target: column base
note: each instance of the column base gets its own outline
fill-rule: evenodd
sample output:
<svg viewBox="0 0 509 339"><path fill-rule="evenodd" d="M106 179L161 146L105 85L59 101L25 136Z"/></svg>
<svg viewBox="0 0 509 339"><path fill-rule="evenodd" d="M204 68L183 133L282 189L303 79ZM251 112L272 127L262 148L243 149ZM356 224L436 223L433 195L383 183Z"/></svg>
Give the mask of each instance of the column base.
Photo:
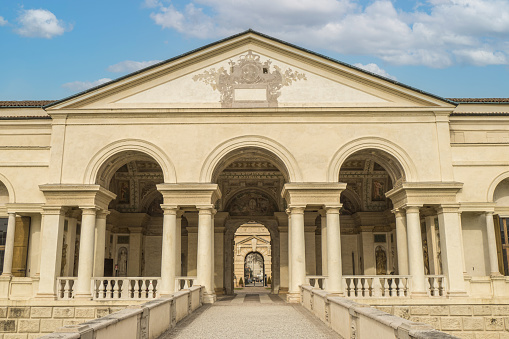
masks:
<svg viewBox="0 0 509 339"><path fill-rule="evenodd" d="M411 292L411 298L426 298L428 297L428 293L423 291L424 292Z"/></svg>
<svg viewBox="0 0 509 339"><path fill-rule="evenodd" d="M468 295L466 291L448 291L446 295L447 295L447 297L455 298L456 297L467 297Z"/></svg>
<svg viewBox="0 0 509 339"><path fill-rule="evenodd" d="M34 299L45 300L57 300L57 296L56 294L48 293L37 293Z"/></svg>
<svg viewBox="0 0 509 339"><path fill-rule="evenodd" d="M501 277L505 277L499 272L491 272L490 275L491 278Z"/></svg>
<svg viewBox="0 0 509 339"><path fill-rule="evenodd" d="M217 297L215 293L203 293L202 300L203 303L206 304L213 304L217 299Z"/></svg>
<svg viewBox="0 0 509 339"><path fill-rule="evenodd" d="M287 304L288 303L300 303L301 301L301 296L300 292L289 292L286 297Z"/></svg>

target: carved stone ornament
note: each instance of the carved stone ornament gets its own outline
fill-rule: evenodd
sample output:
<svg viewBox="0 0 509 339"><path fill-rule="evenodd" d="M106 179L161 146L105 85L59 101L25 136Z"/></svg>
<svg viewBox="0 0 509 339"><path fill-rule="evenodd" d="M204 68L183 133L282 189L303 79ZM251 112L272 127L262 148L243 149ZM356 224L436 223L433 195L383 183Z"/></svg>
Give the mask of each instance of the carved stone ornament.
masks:
<svg viewBox="0 0 509 339"><path fill-rule="evenodd" d="M221 95L220 101L223 108L242 107L278 107L278 98L281 94L281 88L285 86L290 86L294 81L307 80L304 73L300 73L289 68L283 70L279 67L275 65L271 67L271 60L261 61L261 56L248 51L246 55L239 56L237 61L229 60L230 69L226 70L223 66L218 69L212 68L194 76L193 81L201 81L211 86L213 90L219 91Z"/></svg>
<svg viewBox="0 0 509 339"><path fill-rule="evenodd" d="M276 204L267 196L263 194L255 192L243 192L233 198L230 202L225 210L229 210L231 216L271 216L277 209Z"/></svg>

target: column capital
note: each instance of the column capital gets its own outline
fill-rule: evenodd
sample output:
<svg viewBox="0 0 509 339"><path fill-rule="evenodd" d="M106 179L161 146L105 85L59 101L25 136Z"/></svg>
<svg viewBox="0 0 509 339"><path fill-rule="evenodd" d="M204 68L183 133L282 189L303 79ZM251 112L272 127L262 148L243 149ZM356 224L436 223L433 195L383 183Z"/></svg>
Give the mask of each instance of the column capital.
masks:
<svg viewBox="0 0 509 339"><path fill-rule="evenodd" d="M179 208L177 205L162 204L160 205L163 211L164 215L176 215Z"/></svg>
<svg viewBox="0 0 509 339"><path fill-rule="evenodd" d="M396 208L390 211L395 215L396 218L402 218L406 216L405 209L401 208Z"/></svg>
<svg viewBox="0 0 509 339"><path fill-rule="evenodd" d="M438 214L449 213L459 213L460 211L459 212L460 205L458 204L441 204L438 209L437 207L437 212Z"/></svg>
<svg viewBox="0 0 509 339"><path fill-rule="evenodd" d="M325 210L327 215L330 214L340 214L340 210L342 206L342 204L340 205L335 205L325 206Z"/></svg>
<svg viewBox="0 0 509 339"><path fill-rule="evenodd" d="M212 214L214 209L214 205L197 205L196 208L197 208L200 215L207 214L213 215Z"/></svg>
<svg viewBox="0 0 509 339"><path fill-rule="evenodd" d="M42 215L60 215L64 216L66 212L66 208L65 208L62 206L43 206L42 208L43 210Z"/></svg>
<svg viewBox="0 0 509 339"><path fill-rule="evenodd" d="M492 216L496 213L493 211L487 211L485 212L486 216L492 215L490 216Z"/></svg>
<svg viewBox="0 0 509 339"><path fill-rule="evenodd" d="M99 209L97 207L93 206L84 206L79 208L82 210L82 215L96 215Z"/></svg>
<svg viewBox="0 0 509 339"><path fill-rule="evenodd" d="M305 205L289 205L288 208L291 214L304 214L304 211L306 207Z"/></svg>
<svg viewBox="0 0 509 339"><path fill-rule="evenodd" d="M321 217L325 217L326 215L326 210L322 208L323 209L318 210L318 212Z"/></svg>
<svg viewBox="0 0 509 339"><path fill-rule="evenodd" d="M405 205L406 214L413 213L419 213L420 209L421 206L422 208L422 205Z"/></svg>
<svg viewBox="0 0 509 339"><path fill-rule="evenodd" d="M96 216L99 219L106 219L107 215L111 214L110 213L110 211L102 210L102 209L97 211Z"/></svg>

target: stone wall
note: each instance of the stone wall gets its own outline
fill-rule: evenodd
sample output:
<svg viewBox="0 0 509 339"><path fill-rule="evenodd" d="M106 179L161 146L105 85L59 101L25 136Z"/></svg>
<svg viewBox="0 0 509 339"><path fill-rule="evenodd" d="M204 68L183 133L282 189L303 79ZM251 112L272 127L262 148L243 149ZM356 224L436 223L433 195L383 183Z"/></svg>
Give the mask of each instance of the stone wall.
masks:
<svg viewBox="0 0 509 339"><path fill-rule="evenodd" d="M102 317L126 308L126 306L98 306L89 305L85 306L14 306L0 307L0 339L22 339L39 338L41 334L54 332L59 328L63 326L80 324L86 321Z"/></svg>
<svg viewBox="0 0 509 339"><path fill-rule="evenodd" d="M378 309L387 313L415 322L423 323L431 325L435 329L451 334L460 338L471 339L509 339L509 305L505 304L444 304L444 301L438 301L436 305L418 305L374 306Z"/></svg>

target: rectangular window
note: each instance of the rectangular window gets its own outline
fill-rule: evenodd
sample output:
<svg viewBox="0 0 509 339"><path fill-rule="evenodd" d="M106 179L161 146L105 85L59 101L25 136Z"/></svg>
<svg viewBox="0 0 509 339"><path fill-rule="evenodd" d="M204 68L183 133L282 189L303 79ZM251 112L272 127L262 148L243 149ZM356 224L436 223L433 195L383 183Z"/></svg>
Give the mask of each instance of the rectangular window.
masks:
<svg viewBox="0 0 509 339"><path fill-rule="evenodd" d="M377 243L386 243L386 234L374 234L374 242Z"/></svg>

